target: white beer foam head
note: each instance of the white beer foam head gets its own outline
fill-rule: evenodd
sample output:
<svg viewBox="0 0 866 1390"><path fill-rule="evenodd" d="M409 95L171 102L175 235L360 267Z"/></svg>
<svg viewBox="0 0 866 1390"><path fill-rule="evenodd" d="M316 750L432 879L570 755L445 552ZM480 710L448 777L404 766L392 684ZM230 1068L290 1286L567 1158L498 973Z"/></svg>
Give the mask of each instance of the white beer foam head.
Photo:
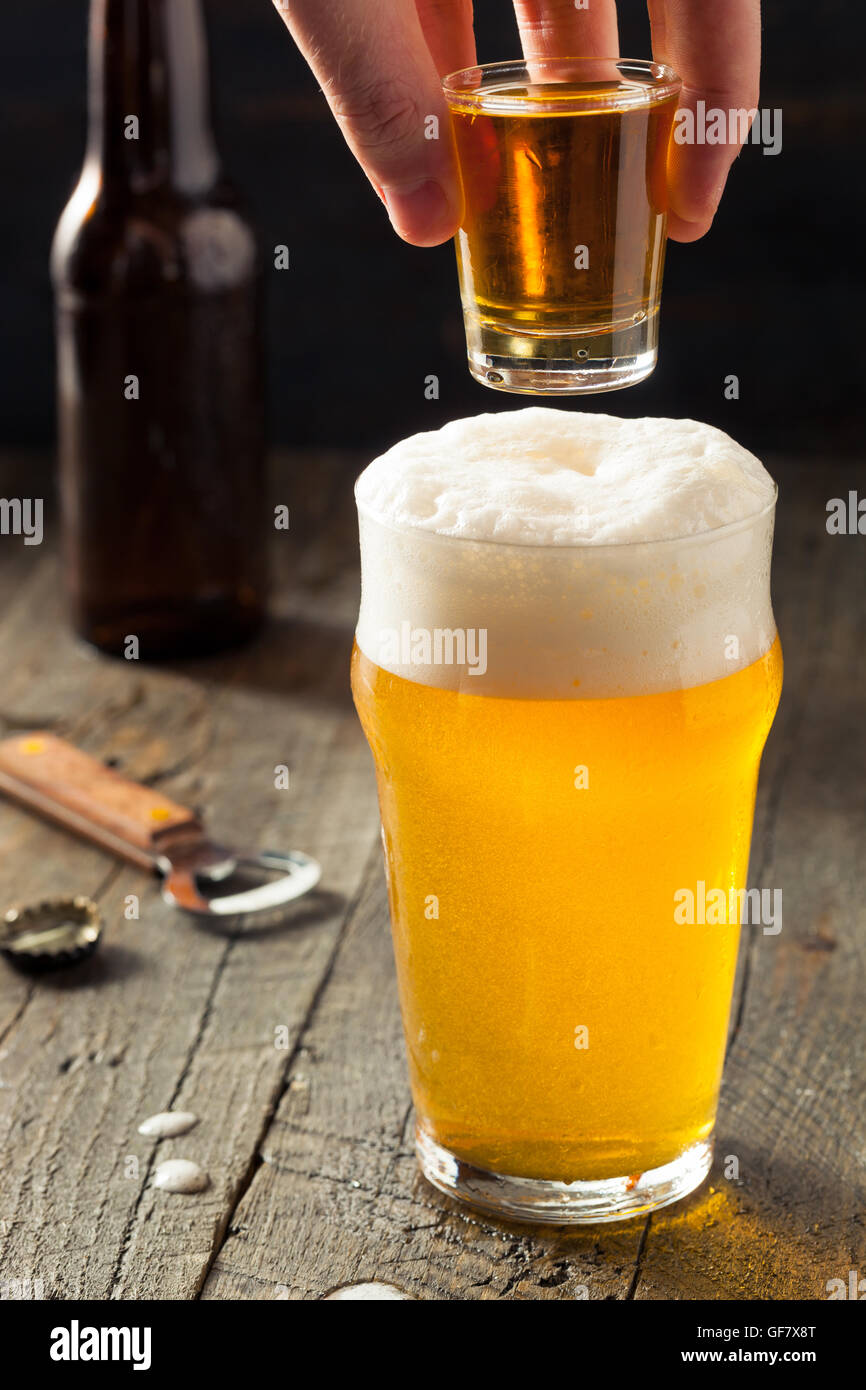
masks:
<svg viewBox="0 0 866 1390"><path fill-rule="evenodd" d="M768 650L776 633L768 593L775 485L759 461L718 429L689 420L628 419L541 407L468 418L403 441L370 464L355 485L360 519L363 584L357 639L363 653L390 671L413 680L469 693L563 698L643 693L705 683L747 665Z"/></svg>

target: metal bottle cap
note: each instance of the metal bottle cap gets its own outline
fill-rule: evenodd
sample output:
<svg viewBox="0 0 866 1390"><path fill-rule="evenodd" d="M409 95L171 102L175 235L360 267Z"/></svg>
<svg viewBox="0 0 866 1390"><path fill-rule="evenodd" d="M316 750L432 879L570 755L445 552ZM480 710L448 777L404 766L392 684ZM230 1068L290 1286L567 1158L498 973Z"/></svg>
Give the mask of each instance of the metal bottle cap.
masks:
<svg viewBox="0 0 866 1390"><path fill-rule="evenodd" d="M99 944L102 928L102 919L96 904L87 897L81 895L73 897L59 897L44 900L38 903L9 909L0 923L0 953L13 964L24 970L43 971L62 968L77 963L93 954Z"/></svg>

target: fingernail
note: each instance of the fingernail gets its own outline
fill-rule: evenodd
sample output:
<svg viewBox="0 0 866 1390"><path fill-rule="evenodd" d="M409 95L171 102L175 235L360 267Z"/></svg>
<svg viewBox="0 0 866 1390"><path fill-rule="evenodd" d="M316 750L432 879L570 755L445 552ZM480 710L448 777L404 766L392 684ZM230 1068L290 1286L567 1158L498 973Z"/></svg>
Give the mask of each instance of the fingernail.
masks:
<svg viewBox="0 0 866 1390"><path fill-rule="evenodd" d="M400 236L413 243L425 245L438 243L453 234L455 217L454 210L443 188L436 180L428 179L410 188L396 189L383 189L384 200L393 226Z"/></svg>

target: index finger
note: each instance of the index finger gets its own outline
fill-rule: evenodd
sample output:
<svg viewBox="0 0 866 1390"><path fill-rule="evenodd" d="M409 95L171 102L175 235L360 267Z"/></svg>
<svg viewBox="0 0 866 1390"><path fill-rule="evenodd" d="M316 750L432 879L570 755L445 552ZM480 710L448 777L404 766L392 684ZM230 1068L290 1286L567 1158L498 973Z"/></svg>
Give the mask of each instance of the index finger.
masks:
<svg viewBox="0 0 866 1390"><path fill-rule="evenodd" d="M373 6L366 0L275 0L276 6L318 80L348 144L387 207L394 228L405 239L417 245L432 246L453 236L462 216L462 196L451 140L438 135L448 131L448 113L437 68L427 42L432 6L417 8L413 0L378 0Z"/></svg>

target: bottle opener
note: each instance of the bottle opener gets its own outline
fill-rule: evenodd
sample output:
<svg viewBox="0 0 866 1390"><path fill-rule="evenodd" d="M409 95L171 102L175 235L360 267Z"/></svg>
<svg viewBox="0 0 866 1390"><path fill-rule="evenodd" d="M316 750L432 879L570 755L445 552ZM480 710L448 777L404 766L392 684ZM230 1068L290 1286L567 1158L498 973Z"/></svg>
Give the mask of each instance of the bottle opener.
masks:
<svg viewBox="0 0 866 1390"><path fill-rule="evenodd" d="M39 732L0 741L0 793L132 863L161 875L163 899L191 913L223 916L263 912L280 906L312 890L322 876L319 863L301 851L245 853L212 843L195 813L152 789L133 782L53 734Z"/></svg>

